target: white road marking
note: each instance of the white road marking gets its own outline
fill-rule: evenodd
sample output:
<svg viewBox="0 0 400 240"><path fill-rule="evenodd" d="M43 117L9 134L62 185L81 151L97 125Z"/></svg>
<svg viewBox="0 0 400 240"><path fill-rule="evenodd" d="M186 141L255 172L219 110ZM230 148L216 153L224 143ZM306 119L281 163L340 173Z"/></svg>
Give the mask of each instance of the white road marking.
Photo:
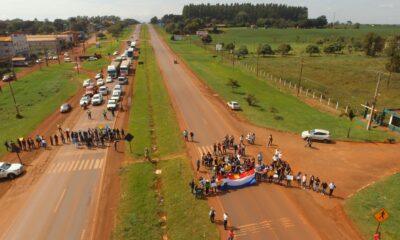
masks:
<svg viewBox="0 0 400 240"><path fill-rule="evenodd" d="M99 168L100 160L101 159L96 159L94 167L94 169L98 169Z"/></svg>
<svg viewBox="0 0 400 240"><path fill-rule="evenodd" d="M84 159L85 164L82 170L84 170L88 169L88 168L90 161L89 159L85 160Z"/></svg>
<svg viewBox="0 0 400 240"><path fill-rule="evenodd" d="M104 159L102 158L100 161L99 168L102 168L103 163Z"/></svg>
<svg viewBox="0 0 400 240"><path fill-rule="evenodd" d="M67 189L65 188L62 193L58 201L54 210L54 212L55 214L58 210L65 195Z"/></svg>
<svg viewBox="0 0 400 240"><path fill-rule="evenodd" d="M79 239L83 240L85 236L86 230L87 229L83 229L81 234L81 238Z"/></svg>
<svg viewBox="0 0 400 240"><path fill-rule="evenodd" d="M77 171L82 170L83 170L83 168L85 161L81 160L78 168L77 167Z"/></svg>

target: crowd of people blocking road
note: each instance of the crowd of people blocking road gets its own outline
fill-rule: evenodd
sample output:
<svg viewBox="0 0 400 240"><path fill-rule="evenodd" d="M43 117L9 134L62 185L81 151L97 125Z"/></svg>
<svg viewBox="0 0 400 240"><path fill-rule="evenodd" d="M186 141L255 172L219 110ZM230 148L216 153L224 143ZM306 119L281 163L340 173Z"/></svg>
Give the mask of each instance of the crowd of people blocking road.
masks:
<svg viewBox="0 0 400 240"><path fill-rule="evenodd" d="M257 182L263 182L274 183L282 186L293 187L293 182L297 182L297 186L303 189L310 189L314 191L331 197L336 186L334 182L330 182L322 181L319 177L312 175L308 178L307 173L299 172L295 176L289 163L282 158L283 154L279 148L276 148L274 153L270 162L265 161L262 152L258 153L256 158L252 157L246 155L246 148L244 135L239 136L239 142L235 144L235 139L233 135L226 135L222 141L214 144L212 148L212 152L203 153L201 158L196 161L196 168L199 173L201 166L208 170L210 174L210 178L199 177L198 181L193 180L190 184L192 193L198 198L217 193L223 189L222 181L218 181L218 176L225 177L230 174L239 174L254 169ZM246 139L248 144L255 144L255 133L248 133ZM185 130L183 134L186 141L189 141L189 134L192 142L194 134ZM273 139L271 133L267 140L267 148L272 147Z"/></svg>
<svg viewBox="0 0 400 240"><path fill-rule="evenodd" d="M56 133L51 135L46 139L44 136L38 135L33 139L32 137L25 138L21 137L16 139L16 144L12 141L5 141L4 145L8 151L13 151L12 146L15 145L19 148L20 151L31 151L42 148L47 150L50 142L50 146L57 146L65 144L72 144L79 148L82 146L86 146L87 148L100 147L105 147L106 142L114 143L114 147L116 151L117 146L117 142L125 137L125 133L124 129L120 129L116 128L112 129L109 127L88 128L87 130L70 130L69 128L63 129L58 124L57 129L58 129Z"/></svg>

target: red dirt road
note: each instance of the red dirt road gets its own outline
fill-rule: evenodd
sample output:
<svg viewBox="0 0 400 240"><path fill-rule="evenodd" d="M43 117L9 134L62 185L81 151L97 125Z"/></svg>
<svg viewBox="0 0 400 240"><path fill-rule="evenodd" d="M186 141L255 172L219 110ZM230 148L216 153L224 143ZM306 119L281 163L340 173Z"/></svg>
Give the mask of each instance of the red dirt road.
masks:
<svg viewBox="0 0 400 240"><path fill-rule="evenodd" d="M217 207L217 219L221 220L223 210L230 214L230 224L236 230L239 239L358 239L362 238L344 213L343 208L344 199L362 187L387 175L399 171L400 165L397 158L400 154L399 144L390 145L386 144L337 142L333 144L314 143L312 149L304 148L304 143L298 135L260 128L249 124L236 114L227 109L224 102L217 96L179 60L180 64L173 64L174 54L150 26L151 41L173 103L182 130L187 129L195 132L197 142L187 144L194 162L205 149L211 149L211 145L217 141L221 141L226 134L234 134L237 140L240 134L251 132L256 132L256 145L247 147L246 152L255 155L261 150L265 160L270 162L274 150L277 146L283 151L283 159L290 163L294 172L301 171L309 176L314 175L327 182L334 181L338 187L334 193L335 197L330 199L310 190L301 190L297 187L287 188L272 184L262 183L255 186L233 191L217 197L210 197L209 202L211 206ZM274 138L274 147L266 148L266 138L271 133ZM220 228L224 240L224 230Z"/></svg>

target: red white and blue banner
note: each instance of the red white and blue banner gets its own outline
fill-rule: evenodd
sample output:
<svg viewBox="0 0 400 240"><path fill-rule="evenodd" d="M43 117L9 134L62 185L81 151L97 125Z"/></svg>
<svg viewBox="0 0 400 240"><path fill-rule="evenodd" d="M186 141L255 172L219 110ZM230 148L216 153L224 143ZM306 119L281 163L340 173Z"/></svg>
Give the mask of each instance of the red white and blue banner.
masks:
<svg viewBox="0 0 400 240"><path fill-rule="evenodd" d="M244 187L249 186L256 183L256 181L255 172L253 168L252 170L238 174L227 174L229 175L224 178L223 176L218 176L218 180L222 182L221 187L222 188L228 187L229 188L240 188Z"/></svg>

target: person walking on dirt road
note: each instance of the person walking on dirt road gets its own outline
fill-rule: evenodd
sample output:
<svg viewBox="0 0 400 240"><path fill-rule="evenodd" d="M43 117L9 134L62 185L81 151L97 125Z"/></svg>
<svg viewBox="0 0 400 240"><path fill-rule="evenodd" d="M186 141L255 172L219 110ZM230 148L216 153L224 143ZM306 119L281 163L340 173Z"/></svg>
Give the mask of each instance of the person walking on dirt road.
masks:
<svg viewBox="0 0 400 240"><path fill-rule="evenodd" d="M115 116L115 110L113 109L111 109L111 113L114 118Z"/></svg>
<svg viewBox="0 0 400 240"><path fill-rule="evenodd" d="M106 121L107 119L107 111L105 109L103 112L103 116Z"/></svg>
<svg viewBox="0 0 400 240"><path fill-rule="evenodd" d="M209 215L211 224L212 223L216 222L215 221L215 216L216 212L214 208L212 206L210 209Z"/></svg>
<svg viewBox="0 0 400 240"><path fill-rule="evenodd" d="M262 154L260 151L257 156L259 166L260 164L261 166L262 160Z"/></svg>
<svg viewBox="0 0 400 240"><path fill-rule="evenodd" d="M225 212L223 216L223 219L224 229L227 230L228 220L228 214Z"/></svg>
<svg viewBox="0 0 400 240"><path fill-rule="evenodd" d="M190 136L192 143L194 140L194 134L191 130L190 135Z"/></svg>
<svg viewBox="0 0 400 240"><path fill-rule="evenodd" d="M117 151L117 145L118 141L116 140L114 140L114 150Z"/></svg>
<svg viewBox="0 0 400 240"><path fill-rule="evenodd" d="M183 133L185 141L188 141L188 131L186 130L184 130Z"/></svg>
<svg viewBox="0 0 400 240"><path fill-rule="evenodd" d="M91 112L90 110L87 110L87 113L88 119L92 119Z"/></svg>
<svg viewBox="0 0 400 240"><path fill-rule="evenodd" d="M272 134L269 134L268 141L268 147L272 146L273 140Z"/></svg>
<svg viewBox="0 0 400 240"><path fill-rule="evenodd" d="M332 182L328 185L329 189L329 197L332 197L334 189L336 188L336 184L335 186L334 182Z"/></svg>
<svg viewBox="0 0 400 240"><path fill-rule="evenodd" d="M308 137L305 139L306 143L305 147L307 147L311 148L312 146L312 138L310 137Z"/></svg>

